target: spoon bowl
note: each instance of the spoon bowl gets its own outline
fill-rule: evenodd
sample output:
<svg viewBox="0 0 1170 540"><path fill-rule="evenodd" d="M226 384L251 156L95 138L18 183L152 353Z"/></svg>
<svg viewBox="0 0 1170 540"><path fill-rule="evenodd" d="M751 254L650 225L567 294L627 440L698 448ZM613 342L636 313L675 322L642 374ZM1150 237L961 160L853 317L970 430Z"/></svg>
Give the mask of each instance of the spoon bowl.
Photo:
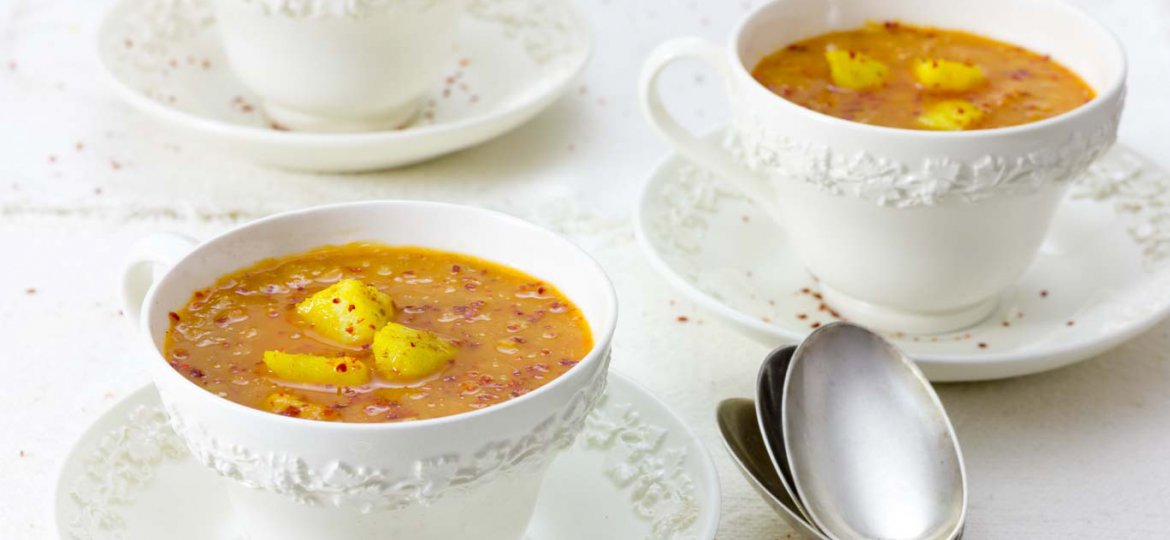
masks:
<svg viewBox="0 0 1170 540"><path fill-rule="evenodd" d="M783 385L792 359L797 347L788 346L775 349L766 357L759 371L757 382L757 398L755 406L758 425L757 428L782 487L789 500L805 522L813 523L795 488L794 480L786 449L782 427Z"/></svg>
<svg viewBox="0 0 1170 540"><path fill-rule="evenodd" d="M723 400L717 408L717 420L725 447L748 482L773 508L792 529L810 538L821 540L827 538L805 521L776 471L760 434L754 403L750 399L735 398Z"/></svg>
<svg viewBox="0 0 1170 540"><path fill-rule="evenodd" d="M958 442L946 412L930 384L913 362L877 334L850 323L833 323L815 331L794 351L782 386L775 386L776 374L769 374L767 393L761 385L761 396L780 396L783 448L770 447L773 456L786 453L793 486L810 522L832 539L891 538L910 540L946 540L960 537L965 519L967 498L966 478Z"/></svg>

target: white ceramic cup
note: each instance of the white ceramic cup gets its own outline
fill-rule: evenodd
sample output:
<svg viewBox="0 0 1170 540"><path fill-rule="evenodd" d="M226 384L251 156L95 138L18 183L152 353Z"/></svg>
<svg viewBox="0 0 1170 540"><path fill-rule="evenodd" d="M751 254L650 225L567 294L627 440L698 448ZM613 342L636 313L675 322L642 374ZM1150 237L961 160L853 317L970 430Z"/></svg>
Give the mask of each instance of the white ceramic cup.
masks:
<svg viewBox="0 0 1170 540"><path fill-rule="evenodd" d="M796 254L817 279L826 302L847 319L882 330L924 334L953 330L981 321L996 309L999 297L1030 265L1042 242L1055 211L1069 184L1114 142L1124 96L1126 67L1123 51L1111 33L1083 13L1058 0L891 0L776 0L760 6L740 24L727 48L694 38L677 39L660 45L645 63L640 94L649 120L681 154L709 169L763 206L781 223ZM897 20L912 24L965 30L1048 54L1080 75L1097 91L1097 98L1074 110L1036 123L1004 128L958 132L917 131L854 123L816 112L779 97L754 80L749 72L763 57L791 43L830 31L856 28L874 20ZM658 96L657 80L664 67L681 59L696 59L713 67L725 83L733 114L724 144L695 137L674 121Z"/></svg>
<svg viewBox="0 0 1170 540"><path fill-rule="evenodd" d="M565 239L515 218L481 209L429 202L377 201L319 207L271 217L241 226L203 243L172 235L152 236L137 245L124 274L125 315L140 329L150 370L173 425L196 459L227 479L227 489L250 540L319 540L324 538L442 540L457 538L516 540L522 536L533 511L543 475L550 461L573 441L603 391L616 315L616 297L608 278L595 261ZM192 383L168 365L162 352L170 313L184 306L195 290L260 259L299 253L318 246L358 241L429 247L495 260L554 284L584 312L596 344L577 366L539 389L506 402L463 414L404 423L352 424L313 421L267 413L226 400Z"/></svg>
<svg viewBox="0 0 1170 540"><path fill-rule="evenodd" d="M422 95L439 82L441 70L449 67L454 48L456 28L465 0L214 0L215 14L228 62L243 84L257 94L268 117L281 126L298 131L354 132L393 129L412 121L419 109Z"/></svg>

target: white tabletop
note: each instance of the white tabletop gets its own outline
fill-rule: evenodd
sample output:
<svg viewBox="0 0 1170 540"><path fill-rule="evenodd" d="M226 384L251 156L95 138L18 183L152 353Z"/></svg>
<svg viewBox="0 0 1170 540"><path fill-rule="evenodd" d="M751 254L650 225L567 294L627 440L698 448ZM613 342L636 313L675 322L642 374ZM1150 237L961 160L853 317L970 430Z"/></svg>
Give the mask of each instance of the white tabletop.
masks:
<svg viewBox="0 0 1170 540"><path fill-rule="evenodd" d="M102 86L91 49L93 29L107 0L8 0L0 9L0 411L0 537L50 538L55 474L72 442L105 408L148 382L141 361L129 354L130 329L119 313L115 284L121 258L135 238L166 229L203 237L257 216L305 205L372 198L433 199L484 205L515 213L566 234L595 254L615 279L621 301L621 321L615 344L614 366L654 391L699 432L717 462L723 486L722 540L786 538L787 529L751 491L722 450L712 416L721 398L751 395L755 372L767 347L744 338L695 308L655 275L633 241L630 215L643 179L667 151L640 117L634 87L641 61L655 44L673 36L698 35L723 41L736 21L759 0L578 0L590 18L598 46L583 81L551 109L515 132L466 152L403 170L348 176L294 174L259 167L190 143L131 111ZM939 389L963 444L971 485L967 538L1166 538L1170 533L1170 364L1167 360L1170 324L1164 325L1097 359L1051 373L1000 382L943 386ZM1164 0L1077 0L1120 35L1131 57L1131 89L1121 134L1124 142L1170 167L1170 138L1163 124L1169 118L1170 12ZM694 129L710 130L724 122L726 108L711 77L690 66L668 72L669 102Z"/></svg>

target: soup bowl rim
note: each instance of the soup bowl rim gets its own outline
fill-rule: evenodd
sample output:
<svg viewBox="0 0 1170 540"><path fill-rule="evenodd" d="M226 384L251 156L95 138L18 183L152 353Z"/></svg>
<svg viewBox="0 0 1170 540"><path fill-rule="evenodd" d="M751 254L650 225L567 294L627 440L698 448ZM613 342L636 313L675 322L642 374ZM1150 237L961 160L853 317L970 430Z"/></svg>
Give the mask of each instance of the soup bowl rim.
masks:
<svg viewBox="0 0 1170 540"><path fill-rule="evenodd" d="M205 240L199 241L152 283L143 301L140 319L134 325L141 339L155 357L150 359L155 372L204 396L204 403L261 422L272 422L293 428L348 432L412 431L446 426L499 416L508 410L519 407L546 394L559 391L573 380L588 376L593 364L605 361L610 352L618 315L616 292L608 275L597 261L590 254L567 238L522 219L503 212L467 205L430 201L385 199L381 200L349 202L321 205L279 213L243 223ZM285 416L247 406L200 387L166 363L165 352L156 345L150 326L151 317L164 308L156 305L155 300L167 275L191 258L255 227L281 221L301 219L310 214L364 208L390 208L404 206L427 207L474 213L522 227L538 234L546 235L550 241L562 242L583 257L588 265L584 272L592 275L591 279L604 289L602 324L595 329L592 319L588 319L594 345L574 366L549 382L526 394L478 409L432 418L405 421L361 423L357 422L323 421ZM603 364L593 378L605 376L606 366ZM580 382L581 387L590 386L592 378ZM491 256L479 257L494 262ZM309 246L306 250L321 246Z"/></svg>
<svg viewBox="0 0 1170 540"><path fill-rule="evenodd" d="M1026 0L1021 1L1056 9L1062 9L1099 30L1109 46L1110 75L1104 89L1092 88L1096 94L1092 99L1074 108L1056 115L1032 122L1008 126L981 129L949 131L905 128L879 125L848 120L810 109L776 94L769 90L753 76L743 57L742 46L750 27L760 15L782 3L801 0L770 0L756 7L740 19L732 32L728 48L735 77L745 79L751 92L764 94L778 102L780 106L814 121L824 122L833 127L856 130L874 136L899 136L911 139L946 139L960 141L984 140L1042 130L1075 120L1116 100L1124 94L1128 69L1127 58L1116 33L1077 7L1061 1ZM980 32L960 27L942 29L970 32L981 36ZM905 24L929 26L929 21L914 21ZM1012 41L995 39L1013 45ZM1080 78L1079 73L1066 67Z"/></svg>

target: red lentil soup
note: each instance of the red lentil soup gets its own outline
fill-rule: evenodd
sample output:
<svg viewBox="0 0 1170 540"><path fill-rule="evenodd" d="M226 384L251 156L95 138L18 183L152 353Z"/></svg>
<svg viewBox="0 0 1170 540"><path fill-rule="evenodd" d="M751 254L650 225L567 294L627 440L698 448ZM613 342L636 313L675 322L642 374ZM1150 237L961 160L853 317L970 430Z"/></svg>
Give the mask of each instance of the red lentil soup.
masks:
<svg viewBox="0 0 1170 540"><path fill-rule="evenodd" d="M172 313L164 351L171 366L191 382L239 404L288 416L341 422L389 422L435 418L491 406L535 390L573 368L592 349L592 337L583 313L553 286L511 268L469 256L421 248L359 243L321 247L305 253L263 261L219 279L213 286L197 291L184 307ZM329 326L354 313L367 313L366 318L350 319L343 329ZM409 356L421 350L425 357Z"/></svg>
<svg viewBox="0 0 1170 540"><path fill-rule="evenodd" d="M1017 46L962 31L913 26L893 22L871 23L858 29L828 33L792 44L762 59L751 72L754 78L774 93L809 109L840 118L868 124L909 129L986 129L1026 124L1059 115L1092 100L1096 93L1078 75L1046 56Z"/></svg>

